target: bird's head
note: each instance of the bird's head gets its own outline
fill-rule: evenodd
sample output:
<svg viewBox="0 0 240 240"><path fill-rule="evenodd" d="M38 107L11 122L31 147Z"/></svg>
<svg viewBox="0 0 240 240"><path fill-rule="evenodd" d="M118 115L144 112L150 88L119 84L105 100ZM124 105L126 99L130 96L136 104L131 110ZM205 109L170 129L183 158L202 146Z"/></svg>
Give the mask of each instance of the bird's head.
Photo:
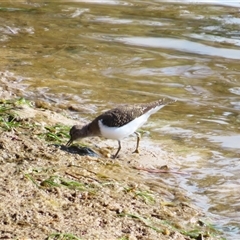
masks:
<svg viewBox="0 0 240 240"><path fill-rule="evenodd" d="M66 146L70 146L75 140L83 138L87 136L87 125L85 126L75 125L70 129L69 136L70 134L70 139L67 143Z"/></svg>

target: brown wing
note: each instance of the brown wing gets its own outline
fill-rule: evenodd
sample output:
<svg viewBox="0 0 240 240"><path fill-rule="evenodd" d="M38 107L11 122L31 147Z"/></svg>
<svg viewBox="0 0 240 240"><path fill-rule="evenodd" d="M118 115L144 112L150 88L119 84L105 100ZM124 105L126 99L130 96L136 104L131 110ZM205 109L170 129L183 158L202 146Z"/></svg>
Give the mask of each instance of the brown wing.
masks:
<svg viewBox="0 0 240 240"><path fill-rule="evenodd" d="M120 127L130 122L131 121L147 112L153 108L160 105L165 105L172 102L176 102L173 100L168 100L162 99L157 101L149 103L132 105L123 105L116 108L103 113L95 119L89 125L90 128L94 128L98 126L97 122L101 119L103 124L108 126L111 127Z"/></svg>
<svg viewBox="0 0 240 240"><path fill-rule="evenodd" d="M133 109L132 107L134 106L122 106L108 111L97 117L97 121L102 119L102 123L110 127L120 127L135 119L136 117L141 115L141 113L136 110L138 109Z"/></svg>
<svg viewBox="0 0 240 240"><path fill-rule="evenodd" d="M149 103L132 105L124 105L108 111L102 114L94 120L99 121L97 120L102 120L103 124L112 127L120 127L130 122L131 121L147 112L153 108L160 105L165 105L175 101L162 99L157 101Z"/></svg>

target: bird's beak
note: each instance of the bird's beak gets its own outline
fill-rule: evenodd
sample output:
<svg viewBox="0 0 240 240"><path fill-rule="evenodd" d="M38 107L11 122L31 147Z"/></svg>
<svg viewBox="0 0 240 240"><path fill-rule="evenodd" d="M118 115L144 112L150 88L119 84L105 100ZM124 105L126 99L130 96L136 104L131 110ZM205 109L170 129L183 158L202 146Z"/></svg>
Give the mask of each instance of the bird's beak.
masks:
<svg viewBox="0 0 240 240"><path fill-rule="evenodd" d="M66 146L68 147L72 144L73 140L71 139L67 142Z"/></svg>

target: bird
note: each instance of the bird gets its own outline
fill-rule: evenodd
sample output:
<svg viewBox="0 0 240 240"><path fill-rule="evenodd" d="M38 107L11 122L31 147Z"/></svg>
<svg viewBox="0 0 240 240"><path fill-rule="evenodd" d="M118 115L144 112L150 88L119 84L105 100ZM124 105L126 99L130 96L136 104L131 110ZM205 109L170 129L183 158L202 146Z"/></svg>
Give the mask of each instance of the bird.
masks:
<svg viewBox="0 0 240 240"><path fill-rule="evenodd" d="M137 138L137 143L135 151L132 153L139 153L139 144L141 135L137 131L143 124L147 122L148 118L166 105L171 103L176 102L176 100L166 99L164 98L153 102L138 104L132 104L121 105L113 109L107 111L103 113L97 117L91 122L83 126L78 125L74 125L70 130L69 134L70 138L66 145L68 147L76 140L88 137L97 136L101 136L105 138L117 140L118 142L118 149L112 159L116 159L121 149L121 140L125 138L134 133L136 134Z"/></svg>

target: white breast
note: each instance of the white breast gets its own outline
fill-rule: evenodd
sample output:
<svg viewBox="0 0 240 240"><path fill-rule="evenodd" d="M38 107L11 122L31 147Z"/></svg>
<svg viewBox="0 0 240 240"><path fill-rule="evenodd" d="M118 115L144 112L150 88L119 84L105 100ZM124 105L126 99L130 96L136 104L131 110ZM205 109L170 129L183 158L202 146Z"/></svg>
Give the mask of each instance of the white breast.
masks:
<svg viewBox="0 0 240 240"><path fill-rule="evenodd" d="M136 118L127 124L120 127L109 127L103 124L101 119L98 122L100 130L102 136L106 138L120 140L126 137L127 137L133 133L145 123L148 119L150 115L156 112L163 107L165 106L163 104L152 109L141 116L137 118Z"/></svg>

